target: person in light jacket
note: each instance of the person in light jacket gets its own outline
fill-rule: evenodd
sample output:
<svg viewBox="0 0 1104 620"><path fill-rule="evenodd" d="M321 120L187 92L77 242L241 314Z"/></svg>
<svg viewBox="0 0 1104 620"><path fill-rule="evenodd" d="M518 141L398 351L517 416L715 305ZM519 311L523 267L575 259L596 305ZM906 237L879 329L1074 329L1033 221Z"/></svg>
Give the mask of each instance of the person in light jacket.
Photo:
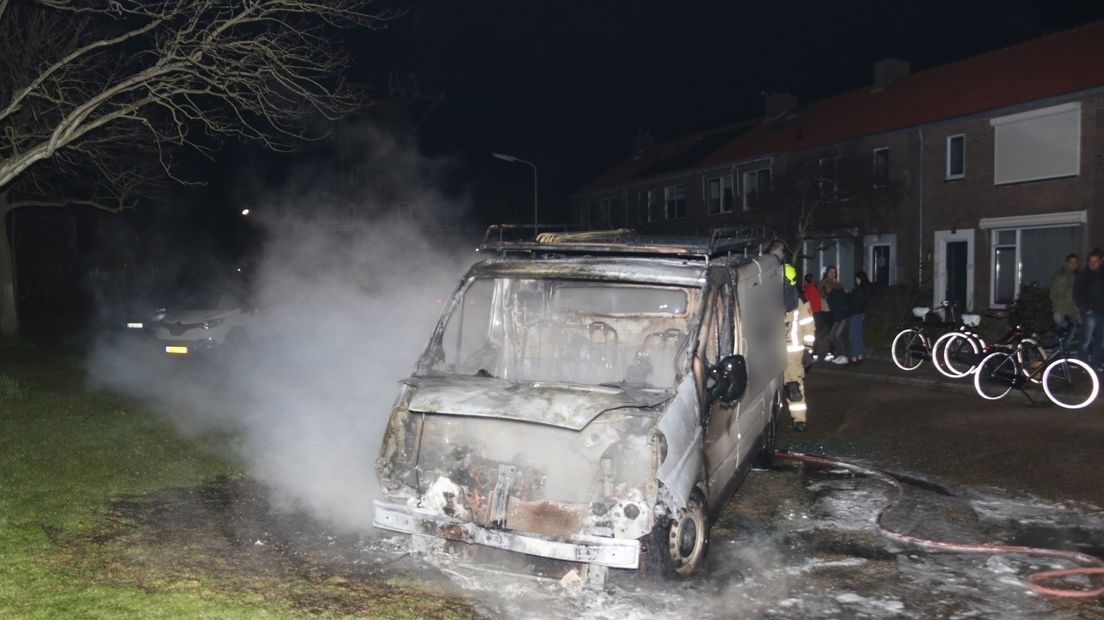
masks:
<svg viewBox="0 0 1104 620"><path fill-rule="evenodd" d="M1074 299L1074 284L1079 266L1079 258L1077 254L1072 253L1067 256L1063 267L1055 274L1050 283L1049 294L1052 307L1053 317L1055 328L1070 327L1063 340L1068 349L1074 337L1076 329L1080 322L1080 313Z"/></svg>

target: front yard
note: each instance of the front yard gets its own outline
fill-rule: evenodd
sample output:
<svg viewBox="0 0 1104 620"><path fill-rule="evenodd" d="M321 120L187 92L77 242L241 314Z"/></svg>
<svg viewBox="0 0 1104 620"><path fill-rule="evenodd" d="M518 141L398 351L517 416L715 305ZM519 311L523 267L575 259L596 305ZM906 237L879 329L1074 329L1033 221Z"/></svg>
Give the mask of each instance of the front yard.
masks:
<svg viewBox="0 0 1104 620"><path fill-rule="evenodd" d="M327 533L305 516L272 511L262 490L224 448L234 438L209 434L185 439L142 403L85 388L82 369L70 360L32 345L0 341L0 550L0 617L301 617L305 615L376 617L469 617L476 615L466 599L401 576L378 545L369 552L360 537ZM390 554L401 560L401 549Z"/></svg>

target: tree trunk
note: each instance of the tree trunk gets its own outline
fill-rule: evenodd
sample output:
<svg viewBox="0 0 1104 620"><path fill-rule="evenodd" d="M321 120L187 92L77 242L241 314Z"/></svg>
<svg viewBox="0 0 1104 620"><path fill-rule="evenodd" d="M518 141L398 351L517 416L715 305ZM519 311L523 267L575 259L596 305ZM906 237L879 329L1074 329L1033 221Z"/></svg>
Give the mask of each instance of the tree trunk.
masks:
<svg viewBox="0 0 1104 620"><path fill-rule="evenodd" d="M18 319L15 286L14 255L7 225L7 217L13 210L7 202L6 195L0 191L0 336L10 337L15 336L18 330Z"/></svg>

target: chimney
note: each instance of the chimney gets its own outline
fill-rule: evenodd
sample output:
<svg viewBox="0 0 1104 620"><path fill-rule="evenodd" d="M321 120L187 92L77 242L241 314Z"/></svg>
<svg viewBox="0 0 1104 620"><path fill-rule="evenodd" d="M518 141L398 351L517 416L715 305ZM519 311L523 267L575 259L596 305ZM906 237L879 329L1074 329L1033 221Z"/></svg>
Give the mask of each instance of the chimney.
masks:
<svg viewBox="0 0 1104 620"><path fill-rule="evenodd" d="M798 105L798 101L795 95L788 93L765 93L764 98L764 117L769 119L778 117L788 112L796 109Z"/></svg>
<svg viewBox="0 0 1104 620"><path fill-rule="evenodd" d="M649 131L637 132L632 141L632 159L637 160L650 157L654 146L654 139Z"/></svg>
<svg viewBox="0 0 1104 620"><path fill-rule="evenodd" d="M910 74L910 65L908 61L892 58L887 58L873 64L873 89L878 90L884 89Z"/></svg>

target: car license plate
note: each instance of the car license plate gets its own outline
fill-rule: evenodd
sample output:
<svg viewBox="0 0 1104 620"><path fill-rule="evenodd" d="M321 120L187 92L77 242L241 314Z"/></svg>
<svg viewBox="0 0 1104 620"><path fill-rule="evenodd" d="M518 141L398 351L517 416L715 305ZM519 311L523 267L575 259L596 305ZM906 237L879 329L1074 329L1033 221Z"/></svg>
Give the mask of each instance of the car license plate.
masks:
<svg viewBox="0 0 1104 620"><path fill-rule="evenodd" d="M165 349L166 353L171 354L182 355L186 355L188 352L188 347L184 346L166 346Z"/></svg>

